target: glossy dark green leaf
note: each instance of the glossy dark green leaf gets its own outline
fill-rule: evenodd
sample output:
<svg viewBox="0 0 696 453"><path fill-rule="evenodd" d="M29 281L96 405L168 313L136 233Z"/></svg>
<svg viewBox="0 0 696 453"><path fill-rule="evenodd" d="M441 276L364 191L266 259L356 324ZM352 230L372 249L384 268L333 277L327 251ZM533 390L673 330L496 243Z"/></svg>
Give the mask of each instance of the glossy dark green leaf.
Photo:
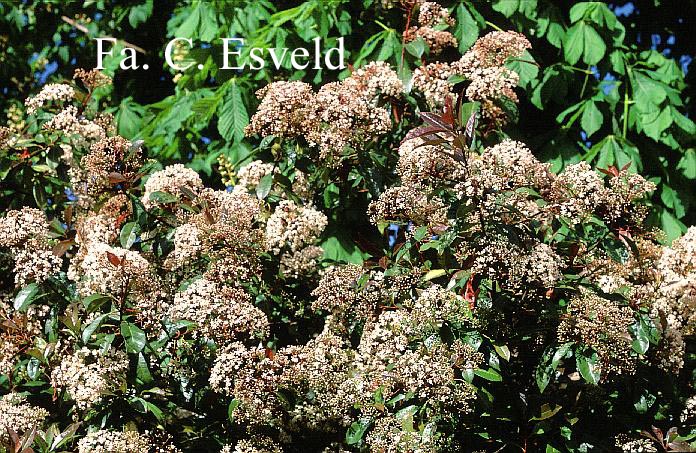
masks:
<svg viewBox="0 0 696 453"><path fill-rule="evenodd" d="M21 289L17 294L14 299L13 304L14 309L21 312L26 312L27 309L35 299L39 292L39 286L35 283L30 283L30 284Z"/></svg>
<svg viewBox="0 0 696 453"><path fill-rule="evenodd" d="M147 341L145 332L135 325L129 322L125 321L121 323L120 330L126 344L126 349L128 353L139 353L145 348Z"/></svg>

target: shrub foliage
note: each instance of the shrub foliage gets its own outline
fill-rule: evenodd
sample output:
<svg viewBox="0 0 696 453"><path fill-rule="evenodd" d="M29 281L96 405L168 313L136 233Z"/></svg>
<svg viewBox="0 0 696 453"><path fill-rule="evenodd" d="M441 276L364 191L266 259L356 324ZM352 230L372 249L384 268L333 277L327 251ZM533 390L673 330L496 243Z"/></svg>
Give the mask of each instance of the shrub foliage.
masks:
<svg viewBox="0 0 696 453"><path fill-rule="evenodd" d="M211 47L176 55L204 64L204 71L178 74L175 94L145 108L128 98L110 107L116 83L106 73L76 69L72 78L46 84L12 109L14 117L0 131L0 163L5 211L0 220L0 394L0 451L142 452L147 451L326 451L423 452L450 451L691 451L696 442L693 340L696 293L696 228L681 234L688 203L679 183L694 177L693 149L686 149L695 129L678 94L685 86L681 70L658 52L634 50L624 43L625 28L602 2L579 3L570 9L568 25L554 19L562 11L544 2L494 2L491 8L522 32L535 22L535 38L493 27L469 1L448 8L433 2L365 1L356 17L354 1L310 1L277 12L269 2L200 2L178 6L166 33L210 42L231 32L249 32L256 45L292 43L349 34L352 65L335 80L320 72L276 78L265 72L232 76L217 70ZM549 133L531 137L530 106L550 111L564 105ZM112 27L140 24L152 14L152 2L124 10ZM539 40L559 50L564 61L547 65L534 57ZM357 39L356 25L374 12L380 29L367 41ZM610 88L592 75L596 72L620 77Z"/></svg>

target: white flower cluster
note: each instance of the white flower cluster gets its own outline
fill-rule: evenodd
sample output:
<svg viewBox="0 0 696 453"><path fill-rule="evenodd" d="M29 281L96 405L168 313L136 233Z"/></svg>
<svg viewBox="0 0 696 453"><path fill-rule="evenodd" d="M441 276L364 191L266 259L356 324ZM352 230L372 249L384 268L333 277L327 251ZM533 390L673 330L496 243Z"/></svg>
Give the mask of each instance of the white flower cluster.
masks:
<svg viewBox="0 0 696 453"><path fill-rule="evenodd" d="M675 371L683 368L685 350L684 335L693 335L696 331L696 227L690 227L685 235L674 241L671 247L665 247L656 265L658 271L662 278L652 310L655 318L664 320L663 329L663 337L664 347L657 357L662 368Z"/></svg>
<svg viewBox="0 0 696 453"><path fill-rule="evenodd" d="M27 114L34 114L38 109L43 107L47 102L60 101L69 101L73 99L75 95L75 91L73 87L67 84L62 84L52 83L44 85L40 92L35 96L28 98L25 102L27 109Z"/></svg>
<svg viewBox="0 0 696 453"><path fill-rule="evenodd" d="M128 369L129 364L127 355L123 351L112 349L104 353L86 348L81 348L71 355L63 356L61 361L53 370L51 374L51 381L54 388L64 389L75 402L76 406L81 410L89 409L101 401L104 394L118 388Z"/></svg>
<svg viewBox="0 0 696 453"><path fill-rule="evenodd" d="M175 164L166 167L162 170L154 173L149 177L144 187L145 190L142 199L143 204L148 210L161 204L156 200L151 199L152 195L158 192L161 192L178 197L181 196L181 188L186 188L196 193L204 186L198 173L186 167L182 164Z"/></svg>
<svg viewBox="0 0 696 453"><path fill-rule="evenodd" d="M253 190L260 183L261 179L267 175L277 173L278 170L273 163L265 163L259 160L255 160L247 164L240 169L237 174L238 180L234 190Z"/></svg>
<svg viewBox="0 0 696 453"><path fill-rule="evenodd" d="M177 293L167 315L173 320L188 320L198 324L194 335L200 334L205 338L214 340L220 345L237 340L245 340L251 337L264 337L268 335L269 329L269 323L265 314L249 302L250 297L240 288L225 287L204 279L198 279L192 283L182 292Z"/></svg>
<svg viewBox="0 0 696 453"><path fill-rule="evenodd" d="M46 215L43 211L37 209L25 207L18 211L14 210L8 212L5 218L0 218L0 247L9 249L14 261L15 284L19 287L24 286L31 282L41 283L52 275L60 271L61 259L52 252L49 225Z"/></svg>
<svg viewBox="0 0 696 453"><path fill-rule="evenodd" d="M151 446L147 437L140 434L136 431L127 431L99 430L89 433L78 442L78 453L141 453L148 452Z"/></svg>
<svg viewBox="0 0 696 453"><path fill-rule="evenodd" d="M278 205L267 222L266 231L266 239L267 249L278 255L284 247L293 252L300 250L306 245L314 243L319 237L328 223L327 218L324 214L310 206L299 206L290 200L282 200Z"/></svg>
<svg viewBox="0 0 696 453"><path fill-rule="evenodd" d="M0 444L7 441L9 437L8 429L12 430L20 436L33 428L40 429L45 419L48 417L49 413L43 408L31 405L26 402L26 397L17 393L10 393L0 397Z"/></svg>

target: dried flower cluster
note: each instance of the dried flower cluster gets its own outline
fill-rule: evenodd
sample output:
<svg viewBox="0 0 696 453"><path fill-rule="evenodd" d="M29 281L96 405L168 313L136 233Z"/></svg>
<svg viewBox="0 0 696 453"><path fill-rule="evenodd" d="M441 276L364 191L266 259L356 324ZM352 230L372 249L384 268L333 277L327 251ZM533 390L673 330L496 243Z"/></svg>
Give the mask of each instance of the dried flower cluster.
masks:
<svg viewBox="0 0 696 453"><path fill-rule="evenodd" d="M398 97L403 91L403 86L396 73L386 63L376 62L361 68L348 78L340 82L325 84L316 94L308 84L300 82L274 82L256 93L262 103L246 129L247 134L272 135L291 138L302 136L312 146L319 147L319 161L333 167L339 166L346 148L361 149L366 141L390 131L391 126L390 111L379 105L380 99Z"/></svg>
<svg viewBox="0 0 696 453"><path fill-rule="evenodd" d="M472 48L458 61L451 63L434 62L417 68L413 76L413 89L423 94L429 106L434 109L443 105L448 97L453 95L454 86L450 79L454 76L463 77L470 82L465 91L466 97L471 101L477 101L481 103L482 118L488 129L498 128L506 124L509 120L506 110L505 103L517 104L518 98L514 90L519 82L519 74L504 65L509 58L519 58L531 45L525 37L515 32L507 32L492 32L478 39Z"/></svg>
<svg viewBox="0 0 696 453"><path fill-rule="evenodd" d="M419 3L418 26L414 26L404 31L404 41L408 43L420 37L428 46L432 55L439 55L446 47L456 47L458 43L452 33L441 28L452 27L455 25L455 20L451 18L448 10L435 2L424 1Z"/></svg>

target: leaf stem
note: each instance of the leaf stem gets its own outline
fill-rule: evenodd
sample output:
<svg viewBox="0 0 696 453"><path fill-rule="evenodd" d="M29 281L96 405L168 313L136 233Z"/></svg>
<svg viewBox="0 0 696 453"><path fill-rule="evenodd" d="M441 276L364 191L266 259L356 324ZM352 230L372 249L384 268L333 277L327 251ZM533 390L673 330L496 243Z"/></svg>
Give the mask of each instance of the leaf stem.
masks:
<svg viewBox="0 0 696 453"><path fill-rule="evenodd" d="M489 21L485 21L486 25L487 25L495 29L495 30L503 32L504 30L495 24Z"/></svg>
<svg viewBox="0 0 696 453"><path fill-rule="evenodd" d="M405 53L405 31L409 30L412 17L413 13L416 3L414 2L409 8L407 14L407 18L404 33L402 33L401 49L401 53L399 67L399 71L401 72L403 68Z"/></svg>
<svg viewBox="0 0 696 453"><path fill-rule="evenodd" d="M375 24L376 23L382 27L385 31L391 31L394 29L392 29L380 21L379 20L375 20Z"/></svg>
<svg viewBox="0 0 696 453"><path fill-rule="evenodd" d="M625 140L627 133L628 120L629 108L629 103L631 102L629 98L629 78L627 78L625 87L624 96L623 120L622 129L622 136ZM630 78L630 69L627 70L628 74Z"/></svg>
<svg viewBox="0 0 696 453"><path fill-rule="evenodd" d="M576 71L584 73L590 75L588 74L593 74L591 73L593 72L588 69L583 69L575 66L569 65L567 65L565 66Z"/></svg>
<svg viewBox="0 0 696 453"><path fill-rule="evenodd" d="M580 99L584 97L584 93L586 88L590 73L591 74L593 73L589 70L589 66L588 64L588 68L585 72L585 76L583 84L580 95Z"/></svg>

